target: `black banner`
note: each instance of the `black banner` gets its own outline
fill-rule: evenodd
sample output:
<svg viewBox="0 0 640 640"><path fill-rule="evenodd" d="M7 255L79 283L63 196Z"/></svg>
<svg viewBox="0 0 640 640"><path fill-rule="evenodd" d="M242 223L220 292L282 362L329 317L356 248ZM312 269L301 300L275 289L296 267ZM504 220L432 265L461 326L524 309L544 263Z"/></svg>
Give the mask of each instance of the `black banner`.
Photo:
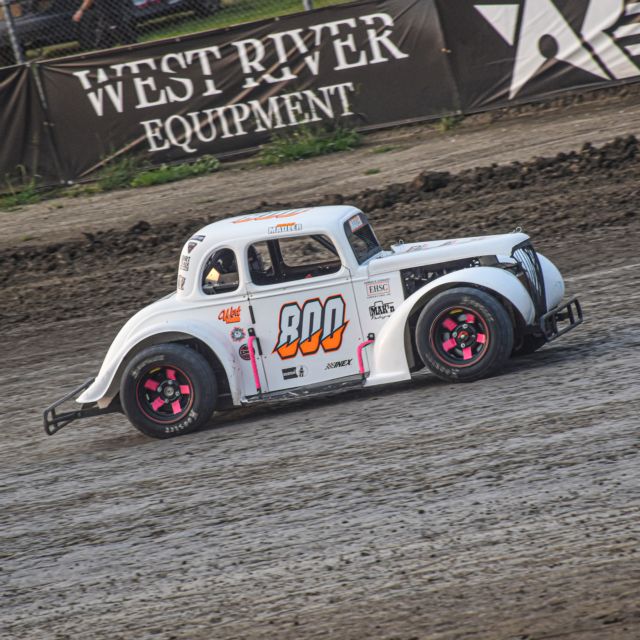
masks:
<svg viewBox="0 0 640 640"><path fill-rule="evenodd" d="M0 69L0 192L18 189L24 184L34 178L41 182L50 183L57 182L59 173L54 159L54 155L47 134L45 116L36 88L33 75L27 66Z"/></svg>
<svg viewBox="0 0 640 640"><path fill-rule="evenodd" d="M34 69L16 68L0 71L0 172L13 174L18 164L49 182L78 179L120 154L136 151L156 163L194 158L203 154L219 155L250 148L266 142L273 133L289 131L296 126L341 122L362 130L399 123L438 118L448 114L467 113L540 99L564 90L637 81L640 74L640 3L620 0L365 0L190 36L39 63ZM36 90L35 77L42 79L42 96Z"/></svg>
<svg viewBox="0 0 640 640"><path fill-rule="evenodd" d="M176 41L165 41L83 57L68 58L39 66L54 131L55 144L64 158L67 178L90 172L100 160L124 150L144 150L154 162L166 161L255 147L275 133L300 125L341 120L360 128L424 118L425 113L436 115L448 113L456 103L455 90L448 68L434 0L369 0L213 32L198 34Z"/></svg>
<svg viewBox="0 0 640 640"><path fill-rule="evenodd" d="M437 0L438 12L463 110L467 113L542 99L558 92L590 86L607 85L640 79L640 2L619 0Z"/></svg>

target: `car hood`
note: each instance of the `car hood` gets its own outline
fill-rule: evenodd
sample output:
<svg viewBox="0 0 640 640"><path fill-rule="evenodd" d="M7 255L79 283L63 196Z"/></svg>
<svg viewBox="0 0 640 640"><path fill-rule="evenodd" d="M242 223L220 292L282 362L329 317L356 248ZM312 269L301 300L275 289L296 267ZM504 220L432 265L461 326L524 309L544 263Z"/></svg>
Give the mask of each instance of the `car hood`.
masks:
<svg viewBox="0 0 640 640"><path fill-rule="evenodd" d="M530 239L525 233L511 233L507 234L431 241L392 245L391 251L386 252L371 260L368 266L370 275L417 266L441 264L462 259L496 255L505 256L510 256L515 246Z"/></svg>

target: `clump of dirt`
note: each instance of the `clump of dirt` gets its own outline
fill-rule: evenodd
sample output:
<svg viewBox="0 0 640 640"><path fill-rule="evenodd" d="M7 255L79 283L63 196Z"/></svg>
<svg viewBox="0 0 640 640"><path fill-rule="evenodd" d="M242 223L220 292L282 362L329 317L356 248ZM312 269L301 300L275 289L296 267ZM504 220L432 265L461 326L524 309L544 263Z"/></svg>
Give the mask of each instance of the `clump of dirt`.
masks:
<svg viewBox="0 0 640 640"><path fill-rule="evenodd" d="M479 167L453 174L446 172L423 172L410 182L403 184L393 184L378 190L368 190L345 197L339 194L328 196L322 204L353 204L366 212L387 208L399 203L427 202L459 196L463 198L473 195L521 189L543 183L547 189L549 182L563 179L604 178L614 180L618 178L613 172L638 164L639 146L635 135L617 138L612 142L597 148L588 143L584 144L580 151L560 153L553 157L541 157L524 163L514 162L508 165L494 165Z"/></svg>

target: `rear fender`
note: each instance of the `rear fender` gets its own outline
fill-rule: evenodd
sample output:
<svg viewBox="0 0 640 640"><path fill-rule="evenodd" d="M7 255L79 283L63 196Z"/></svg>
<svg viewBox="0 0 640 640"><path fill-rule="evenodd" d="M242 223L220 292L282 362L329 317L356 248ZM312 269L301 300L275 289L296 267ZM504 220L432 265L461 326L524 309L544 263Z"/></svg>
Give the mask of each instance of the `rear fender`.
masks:
<svg viewBox="0 0 640 640"><path fill-rule="evenodd" d="M371 363L371 373L366 383L372 385L410 379L409 362L409 354L411 342L408 330L410 316L423 308L427 301L446 289L469 286L483 289L510 302L522 323L529 325L535 321L535 309L529 293L515 275L503 269L492 267L474 267L456 271L441 277L416 291L401 304L376 336L375 342L370 353Z"/></svg>
<svg viewBox="0 0 640 640"><path fill-rule="evenodd" d="M242 393L240 372L235 362L233 349L231 345L215 339L210 329L197 323L182 323L173 327L165 323L149 326L129 336L114 354L109 351L94 382L76 401L83 404L97 402L99 407L107 407L118 392L121 377L128 362L139 352L146 347L156 344L196 339L208 346L218 359L224 369L229 382L233 404L239 404Z"/></svg>

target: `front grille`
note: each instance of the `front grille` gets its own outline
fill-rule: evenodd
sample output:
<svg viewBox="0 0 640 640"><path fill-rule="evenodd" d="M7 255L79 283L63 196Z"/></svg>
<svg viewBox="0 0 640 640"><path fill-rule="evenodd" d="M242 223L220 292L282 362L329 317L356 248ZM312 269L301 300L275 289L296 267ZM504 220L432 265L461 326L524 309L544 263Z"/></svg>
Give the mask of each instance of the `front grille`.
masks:
<svg viewBox="0 0 640 640"><path fill-rule="evenodd" d="M536 311L536 318L540 317L547 311L546 304L546 297L542 270L536 253L530 242L527 241L517 246L513 251L512 256L519 264L522 272L526 280L526 285L533 301Z"/></svg>

